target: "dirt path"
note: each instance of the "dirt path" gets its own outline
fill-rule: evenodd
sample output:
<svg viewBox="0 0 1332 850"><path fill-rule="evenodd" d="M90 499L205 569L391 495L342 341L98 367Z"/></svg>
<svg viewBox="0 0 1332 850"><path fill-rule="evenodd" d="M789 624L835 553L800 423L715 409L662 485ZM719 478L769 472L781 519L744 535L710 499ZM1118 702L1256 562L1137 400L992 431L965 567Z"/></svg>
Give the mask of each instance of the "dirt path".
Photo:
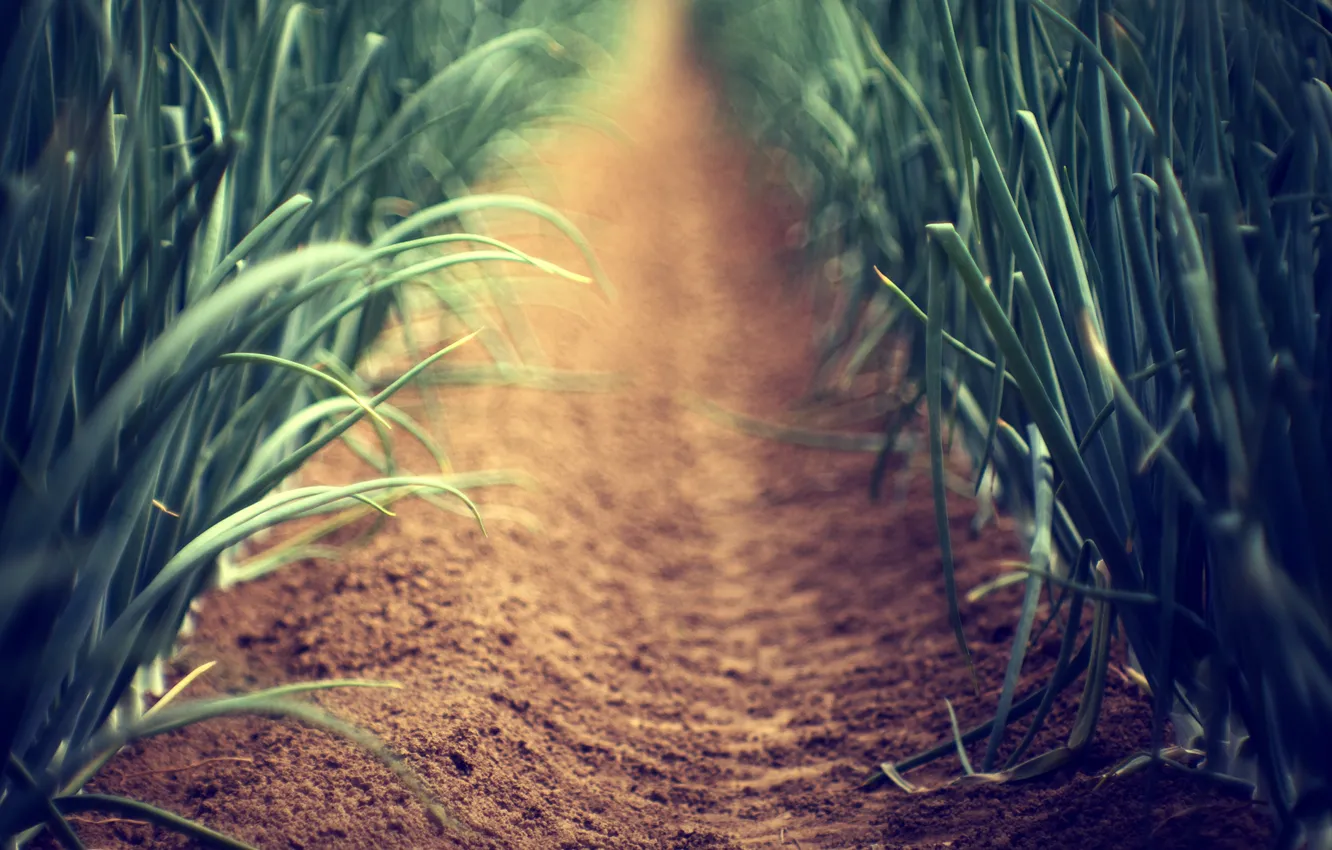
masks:
<svg viewBox="0 0 1332 850"><path fill-rule="evenodd" d="M540 532L496 516L486 540L465 520L414 504L346 563L299 565L210 600L180 670L214 658L221 663L197 692L317 677L392 678L403 691L332 691L320 703L382 735L478 835L464 846L491 848L846 848L1137 847L1150 830L1174 847L1257 847L1265 828L1246 807L1168 781L1148 823L1138 778L1094 788L1089 776L1146 742L1147 703L1126 681L1112 684L1099 742L1078 772L1022 787L983 786L914 795L854 790L870 763L915 753L947 734L946 696L968 725L993 710L1017 596L1003 590L964 610L987 693L975 698L947 627L925 472L912 477L906 500L871 506L864 494L871 458L759 441L718 427L679 404L688 389L754 414L775 415L801 395L808 377L809 311L783 294L782 221L746 192L744 147L713 129L711 89L679 56L670 27L653 27L656 43L643 42L618 118L637 142L628 146L587 133L572 133L547 155L562 206L586 229L623 298L617 310L596 311L587 325L534 310L544 346L560 366L625 372L633 383L621 392L580 394L481 388L447 390L449 440L459 469L518 468L536 475L541 489L488 491L486 502L520 508L541 520ZM211 724L140 745L112 762L97 787L147 799L268 848L451 848L387 771L343 741L283 722L238 720ZM961 582L970 589L1020 553L1004 531L968 542L969 505L953 500ZM87 828L93 846L177 846L162 833L125 822ZM316 479L341 480L365 474L346 454L330 453L311 470ZM936 786L959 770L955 757L912 777ZM1049 639L1033 651L1031 674L1048 670L1056 645ZM1048 726L1066 730L1066 704ZM570 251L542 241L561 260Z"/></svg>

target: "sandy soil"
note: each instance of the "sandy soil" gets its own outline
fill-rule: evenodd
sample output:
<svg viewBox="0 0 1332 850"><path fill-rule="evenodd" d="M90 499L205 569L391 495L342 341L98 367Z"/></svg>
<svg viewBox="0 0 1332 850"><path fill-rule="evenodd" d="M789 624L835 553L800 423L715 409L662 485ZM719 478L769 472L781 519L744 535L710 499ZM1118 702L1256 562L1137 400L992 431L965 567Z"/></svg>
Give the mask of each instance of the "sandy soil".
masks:
<svg viewBox="0 0 1332 850"><path fill-rule="evenodd" d="M909 775L930 793L856 790L870 765L915 753L948 736L947 697L967 726L993 711L1016 615L1017 590L998 591L962 612L985 691L976 697L947 625L926 471L909 475L904 497L871 505L865 492L873 455L814 450L745 436L700 417L680 401L690 391L751 414L778 417L806 390L810 309L788 293L791 265L781 247L791 205L748 190L745 146L716 128L714 91L688 60L675 33L656 22L633 56L626 86L610 107L634 142L570 131L543 153L552 184L541 190L585 228L622 297L615 309L595 308L584 323L556 310L530 311L544 348L561 367L623 372L631 383L617 392L561 393L519 388L453 388L442 391L449 444L457 469L517 468L536 476L540 488L482 491L492 518L487 538L465 519L414 503L343 563L303 563L207 600L198 631L177 667L219 661L194 694L323 677L391 678L401 691L341 690L319 696L319 703L381 735L473 833L464 839L439 832L389 771L342 740L286 722L262 719L215 722L134 746L109 765L95 787L151 801L266 848L816 848L1257 847L1269 835L1263 814L1184 779L1162 779L1149 803L1143 775L1098 785L1095 775L1147 743L1149 704L1126 678L1114 676L1095 746L1079 768L1027 785L940 787L960 771L954 756ZM966 534L973 506L952 498L960 583L965 590L997 575L1021 551L1002 523L975 541ZM125 821L82 821L90 847L184 847L166 832ZM342 482L367 471L341 450L320 458L309 475ZM1058 644L1049 636L1033 649L1027 674L1034 683L1050 668ZM1066 698L1036 747L1055 746L1073 714ZM572 265L576 255L550 238L523 242ZM542 525L531 529L494 507L520 508Z"/></svg>

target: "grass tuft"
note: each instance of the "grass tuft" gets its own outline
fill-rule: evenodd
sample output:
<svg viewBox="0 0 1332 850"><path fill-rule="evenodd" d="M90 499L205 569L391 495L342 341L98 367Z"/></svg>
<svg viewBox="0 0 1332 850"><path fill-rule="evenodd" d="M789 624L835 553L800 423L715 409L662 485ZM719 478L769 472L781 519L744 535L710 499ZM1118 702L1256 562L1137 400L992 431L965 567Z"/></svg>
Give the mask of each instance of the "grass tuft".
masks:
<svg viewBox="0 0 1332 850"><path fill-rule="evenodd" d="M328 556L321 536L367 511L390 519L392 502L413 494L482 522L468 489L522 481L508 472L455 474L430 429L389 404L394 394L481 332L521 334L524 327L491 321L487 308L503 290L445 277L449 270L498 262L527 264L564 286L610 288L578 231L554 210L519 197L469 194L468 185L493 156L537 121L573 108L599 40L609 41L615 4L600 0L490 4L310 0L94 3L83 0L25 0L0 71L0 174L4 185L0 237L0 653L8 660L0 691L0 744L8 763L0 778L0 842L22 844L45 827L65 846L81 846L67 815L90 809L128 811L216 846L245 846L170 814L121 799L80 792L101 766L129 741L237 711L282 716L336 731L381 757L413 790L442 828L463 828L383 744L302 700L310 690L374 683L322 682L212 700L150 699L164 690L161 672L200 594L304 557ZM463 320L463 334L373 389L356 371L386 326L407 316L410 290L424 292ZM550 220L585 251L593 277L568 272L488 237L457 232L459 219L498 207ZM311 456L340 439L377 467L382 477L344 486L298 486L292 477ZM237 547L276 524L324 516L316 532L236 566ZM400 430L429 449L439 469L420 476L399 469L389 431ZM449 240L475 242L485 250L444 252ZM356 437L358 426L378 438L377 451Z"/></svg>
<svg viewBox="0 0 1332 850"><path fill-rule="evenodd" d="M793 153L809 191L812 260L853 253L840 279L814 281L825 312L823 381L844 386L876 363L848 353L908 337L914 353L908 380L930 396L931 450L937 457L941 417L955 410L959 434L981 473L995 472L1003 505L1020 519L1033 550L1018 627L994 722L959 734L967 743L988 736L980 772L992 771L1007 727L1028 710L1037 710L1018 750L1026 750L1078 658L1091 670L1067 747L1003 768L1011 779L1040 775L1078 755L1094 732L1112 634L1122 628L1155 707L1151 764L1181 767L1169 754L1200 750L1199 775L1224 776L1271 805L1281 825L1281 846L1332 846L1331 772L1324 725L1332 713L1332 615L1328 385L1332 387L1329 217L1332 213L1332 7L1321 0L1182 2L1178 0L948 0L698 1L695 20L708 57L723 73L738 122L757 138ZM1058 668L1042 691L1018 700L1016 675L1039 593L1069 615ZM926 753L886 764L869 782L903 784L906 770L952 751L948 740ZM1075 655L1085 605L1094 609L1091 637Z"/></svg>

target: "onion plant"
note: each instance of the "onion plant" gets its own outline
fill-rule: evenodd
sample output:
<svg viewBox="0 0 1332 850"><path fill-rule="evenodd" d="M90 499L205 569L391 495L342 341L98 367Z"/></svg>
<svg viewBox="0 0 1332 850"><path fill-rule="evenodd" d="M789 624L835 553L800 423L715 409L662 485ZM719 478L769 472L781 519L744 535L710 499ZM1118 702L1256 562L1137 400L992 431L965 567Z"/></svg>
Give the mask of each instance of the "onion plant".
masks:
<svg viewBox="0 0 1332 850"><path fill-rule="evenodd" d="M1032 544L1010 662L992 721L958 734L961 742L985 741L977 775L1008 781L1042 774L1082 754L1094 731L1114 633L1123 633L1155 706L1152 751L1131 763L1181 769L1250 791L1275 810L1282 846L1332 847L1331 755L1322 726L1332 714L1332 596L1328 595L1332 422L1328 407L1332 263L1327 222L1332 191L1332 7L1318 0L1183 2L1179 0L895 0L885 3L698 3L710 54L727 74L743 123L795 152L826 189L814 209L850 208L856 229L842 231L867 266L838 282L842 334L829 349L843 381L865 366L864 351L902 331L916 340L912 376L926 397L936 478L942 469L945 431L963 439L980 471L993 470ZM1044 591L1065 634L1056 669L1043 689L1016 692L1026 649ZM1083 699L1067 746L1032 757L1029 748L1058 691L1085 673ZM903 772L955 749L951 739L927 753L884 763L868 781L907 784ZM950 610L965 651L943 517L944 487L935 484ZM1019 744L999 756L1009 725L1032 715ZM763 43L742 33L765 31L756 19L787 22Z"/></svg>
<svg viewBox="0 0 1332 850"><path fill-rule="evenodd" d="M576 230L552 209L517 196L469 195L465 187L497 146L521 137L521 128L568 105L595 41L579 35L608 12L599 0L491 3L352 0L128 0L27 0L0 71L0 172L5 179L0 251L0 654L6 661L0 684L0 840L16 846L47 827L65 847L82 847L65 815L93 809L133 814L221 846L245 846L164 811L81 788L124 743L227 713L285 715L343 733L386 759L419 795L438 824L456 826L406 768L370 737L296 697L322 687L393 685L355 681L321 682L190 702L156 681L197 596L221 581L218 556L274 524L361 508L386 514L388 501L412 494L445 496L480 520L467 488L515 480L506 473L456 474L428 430L389 402L395 393L481 330L479 326L373 391L356 376L356 366L402 300L402 289L425 281L452 309L501 297L472 281L451 287L447 274L463 265L528 264L579 287L590 282L486 236L463 233L450 222L491 207L515 208L551 221L587 250ZM379 468L380 478L344 486L283 486L312 454L341 438ZM427 475L399 469L388 432L395 426L426 445L439 465ZM352 439L358 422L381 440L377 452Z"/></svg>

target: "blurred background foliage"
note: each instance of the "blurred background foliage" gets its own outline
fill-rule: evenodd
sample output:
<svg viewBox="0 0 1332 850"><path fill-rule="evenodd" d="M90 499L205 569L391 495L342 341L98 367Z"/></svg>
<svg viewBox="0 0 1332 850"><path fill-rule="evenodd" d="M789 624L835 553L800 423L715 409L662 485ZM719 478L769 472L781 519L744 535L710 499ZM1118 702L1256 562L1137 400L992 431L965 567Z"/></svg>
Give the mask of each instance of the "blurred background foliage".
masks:
<svg viewBox="0 0 1332 850"><path fill-rule="evenodd" d="M872 353L909 338L909 380L928 412L950 612L965 650L943 509L943 443L957 438L1025 529L1032 561L1013 577L1026 587L1008 672L992 721L962 734L964 741L986 741L976 774L1011 781L1043 774L1082 753L1094 729L1112 634L1123 634L1155 705L1154 747L1124 769L1155 763L1244 788L1271 803L1283 826L1282 846L1332 847L1328 722L1332 715L1332 598L1328 597L1330 415L1332 126L1332 7L1323 0L1117 0L697 0L695 34L728 94L735 121L757 140L785 151L809 209L807 243L821 315L819 388L834 397L883 365ZM1019 695L1016 682L1043 592L1066 636L1057 668L1043 689ZM1066 747L1022 760L1055 694L1086 671L1081 710ZM890 754L868 781L908 784L904 771L956 749L949 740L926 754ZM1016 752L998 758L1005 727L1034 714Z"/></svg>

